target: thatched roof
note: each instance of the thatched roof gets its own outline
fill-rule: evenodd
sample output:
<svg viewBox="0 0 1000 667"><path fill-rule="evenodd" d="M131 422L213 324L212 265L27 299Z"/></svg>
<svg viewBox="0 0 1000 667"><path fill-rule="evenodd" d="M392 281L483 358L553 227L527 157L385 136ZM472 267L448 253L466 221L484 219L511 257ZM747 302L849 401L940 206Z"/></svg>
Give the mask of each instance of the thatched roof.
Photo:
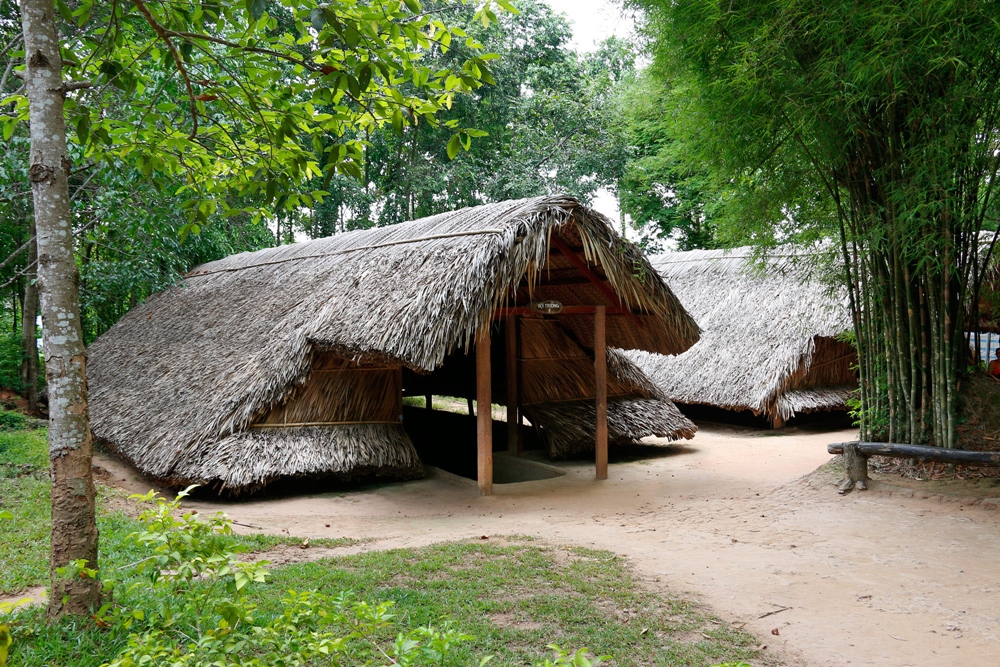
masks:
<svg viewBox="0 0 1000 667"><path fill-rule="evenodd" d="M607 339L610 346L669 354L681 352L698 340L698 328L637 248L619 237L605 218L568 197L552 196L474 207L384 228L367 230L234 256L199 266L181 284L160 292L129 313L89 348L90 407L94 434L149 475L176 483L217 481L228 487L258 486L276 477L312 474L323 466L313 457L303 458L289 450L270 452L266 466L250 461L250 449L236 443L223 454L217 443L243 442L249 424L282 403L310 376L314 356L322 350L359 363L403 366L418 373L434 371L449 352L466 347L520 284L534 286L561 264L549 257L551 235L556 234L600 268L607 283L642 323L640 327L624 316L608 316ZM383 451L375 455L358 446L354 457L336 464L339 470L410 460L408 451ZM553 286L567 304L610 303L592 285ZM589 317L568 315L563 319L571 329L577 319L581 333L591 326Z"/></svg>
<svg viewBox="0 0 1000 667"><path fill-rule="evenodd" d="M784 253L756 259L750 249L704 250L663 254L650 260L703 330L701 340L688 351L674 358L644 351L627 353L674 402L704 404L787 419L797 412L842 408L852 386L850 349L833 338L852 329L845 297L812 273L816 270L805 253Z"/></svg>
<svg viewBox="0 0 1000 667"><path fill-rule="evenodd" d="M631 445L646 437L657 437L672 440L683 438L692 439L698 427L681 413L670 400L616 398L608 400L607 413L609 445ZM573 402L545 403L526 406L525 411L531 423L539 426L549 454L550 458L563 458L575 454L593 451L596 433L596 407L594 401L571 401Z"/></svg>

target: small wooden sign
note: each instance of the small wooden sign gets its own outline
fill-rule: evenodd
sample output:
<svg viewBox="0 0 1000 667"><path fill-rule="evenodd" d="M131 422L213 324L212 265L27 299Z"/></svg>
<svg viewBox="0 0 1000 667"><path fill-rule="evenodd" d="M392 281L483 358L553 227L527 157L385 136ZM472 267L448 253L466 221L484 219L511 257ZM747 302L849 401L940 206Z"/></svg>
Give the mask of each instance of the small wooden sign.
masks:
<svg viewBox="0 0 1000 667"><path fill-rule="evenodd" d="M529 305L532 311L542 314L550 315L562 312L563 308L563 304L556 300L542 300L544 301L533 302Z"/></svg>

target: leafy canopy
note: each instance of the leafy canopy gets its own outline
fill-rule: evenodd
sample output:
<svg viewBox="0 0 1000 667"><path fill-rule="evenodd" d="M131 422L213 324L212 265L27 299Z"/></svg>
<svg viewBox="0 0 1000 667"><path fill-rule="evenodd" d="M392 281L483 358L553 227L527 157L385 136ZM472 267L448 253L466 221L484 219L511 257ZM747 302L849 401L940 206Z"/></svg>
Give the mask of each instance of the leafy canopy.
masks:
<svg viewBox="0 0 1000 667"><path fill-rule="evenodd" d="M183 1L111 3L57 1L65 73L72 81L66 104L67 121L87 161L125 160L150 179L182 182L173 194L182 195L190 223L181 232L197 232L213 213L229 215L246 209L261 217L273 206L289 209L311 205L325 195L321 187L304 190L299 185L317 177L360 176L364 142L354 131L392 126L397 132L420 123L438 126L437 115L452 106L454 97L494 81L488 62L494 58L462 29L446 24L447 8L426 12L418 0L290 0L195 3ZM445 52L460 41L470 54L452 67L435 69L423 64L429 51ZM14 104L15 113L1 118L5 140L28 115L27 98L16 94L1 101ZM505 0L485 0L474 15L484 26L496 20L495 7L513 8ZM452 135L450 147L468 148L476 130L445 122Z"/></svg>

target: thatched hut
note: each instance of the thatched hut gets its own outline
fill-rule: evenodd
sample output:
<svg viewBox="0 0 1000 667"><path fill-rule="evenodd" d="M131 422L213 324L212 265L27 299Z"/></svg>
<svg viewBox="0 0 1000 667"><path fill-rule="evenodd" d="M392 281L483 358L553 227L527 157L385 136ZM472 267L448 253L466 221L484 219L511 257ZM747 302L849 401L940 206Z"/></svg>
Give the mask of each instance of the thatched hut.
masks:
<svg viewBox="0 0 1000 667"><path fill-rule="evenodd" d="M484 205L410 222L233 256L197 267L178 285L157 294L128 314L89 348L90 405L94 435L149 476L173 485L199 483L226 490L250 490L280 479L329 475L404 478L421 474L421 464L401 421L403 393L475 396L481 406L496 402L508 405L509 447L516 447L518 408L555 402L594 401L598 464L607 449L606 396L657 397L613 363L607 380L606 347L677 355L698 340L698 328L637 248L617 236L606 219L570 198L554 196ZM492 474L491 410L479 410L480 491L489 494ZM553 339L573 342L552 347ZM491 365L507 372L492 374Z"/></svg>
<svg viewBox="0 0 1000 667"><path fill-rule="evenodd" d="M812 263L803 253L787 253L755 258L749 248L729 250L701 250L663 254L650 260L704 332L699 342L686 352L673 358L653 353L635 352L627 353L670 399L678 403L709 405L737 411L748 410L768 418L776 427L799 413L845 409L846 401L858 385L855 373L856 357L853 347L836 338L852 328L845 297L813 275Z"/></svg>

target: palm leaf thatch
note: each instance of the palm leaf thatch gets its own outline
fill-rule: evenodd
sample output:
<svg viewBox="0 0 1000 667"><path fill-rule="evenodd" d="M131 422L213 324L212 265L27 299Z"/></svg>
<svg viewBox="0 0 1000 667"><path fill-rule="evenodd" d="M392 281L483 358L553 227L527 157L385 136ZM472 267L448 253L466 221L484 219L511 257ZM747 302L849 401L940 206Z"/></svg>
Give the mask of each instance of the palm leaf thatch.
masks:
<svg viewBox="0 0 1000 667"><path fill-rule="evenodd" d="M608 442L612 445L629 445L649 436L669 439L692 438L697 430L696 426L678 410L671 401L657 399L613 398L607 404ZM541 403L525 407L525 411L532 424L539 427L551 458L557 459L594 450L596 409L594 401L572 401L557 403Z"/></svg>
<svg viewBox="0 0 1000 667"><path fill-rule="evenodd" d="M474 207L384 228L372 229L230 257L199 266L178 285L150 297L89 348L90 405L94 435L151 477L175 484L202 483L229 490L252 490L279 478L323 474L349 476L363 469L403 477L419 474L419 461L399 420L402 368L423 375L438 369L448 354L467 349L518 289L545 294L545 279L560 266L549 254L552 234L580 250L642 326L624 317L608 317L608 345L665 354L681 353L698 339L698 328L637 248L617 236L605 218L567 197L552 196ZM564 294L565 303L602 303L602 293L585 284ZM587 329L568 316L567 328Z"/></svg>
<svg viewBox="0 0 1000 667"><path fill-rule="evenodd" d="M843 408L850 393L857 385L853 367L855 358L852 347L835 339L852 328L845 298L814 275L809 254L792 252L756 258L748 247L732 250L702 250L663 254L650 260L703 330L701 340L685 353L671 358L655 353L631 351L627 354L670 399L679 403L711 405L733 410L750 410L776 422L786 420L798 413Z"/></svg>

